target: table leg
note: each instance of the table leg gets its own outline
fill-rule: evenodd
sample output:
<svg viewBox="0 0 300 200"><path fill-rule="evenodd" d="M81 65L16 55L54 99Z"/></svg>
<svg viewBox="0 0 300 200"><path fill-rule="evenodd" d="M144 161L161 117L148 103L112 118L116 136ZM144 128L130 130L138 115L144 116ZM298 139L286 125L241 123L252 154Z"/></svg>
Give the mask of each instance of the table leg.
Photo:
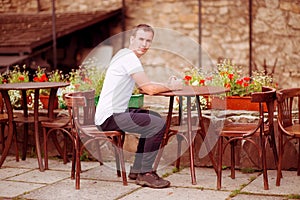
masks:
<svg viewBox="0 0 300 200"><path fill-rule="evenodd" d="M38 114L39 96L39 89L35 89L34 98L35 99L34 104L34 131L36 146L36 150L38 162L40 171L44 171L44 168L42 158L40 145L39 134L39 125Z"/></svg>
<svg viewBox="0 0 300 200"><path fill-rule="evenodd" d="M187 126L189 146L190 160L190 167L192 183L193 185L197 184L196 181L195 171L194 160L194 139L192 134L192 130L191 113L191 97L189 96L187 96L187 122L188 128Z"/></svg>
<svg viewBox="0 0 300 200"><path fill-rule="evenodd" d="M5 160L8 154L12 141L14 132L13 121L13 110L11 105L10 98L8 94L8 91L4 90L2 91L1 91L5 102L8 116L8 133L5 145L5 149L4 147L0 161L0 167L1 167Z"/></svg>

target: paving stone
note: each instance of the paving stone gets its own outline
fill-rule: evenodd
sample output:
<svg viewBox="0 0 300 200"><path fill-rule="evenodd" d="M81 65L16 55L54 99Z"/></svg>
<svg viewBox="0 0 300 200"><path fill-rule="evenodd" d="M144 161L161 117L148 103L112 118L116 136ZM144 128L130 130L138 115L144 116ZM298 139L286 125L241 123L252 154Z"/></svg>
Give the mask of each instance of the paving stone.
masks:
<svg viewBox="0 0 300 200"><path fill-rule="evenodd" d="M34 170L26 173L21 174L10 178L8 180L18 181L36 183L40 183L49 184L65 179L70 177L70 173L63 171L45 170L47 171L41 172L38 170Z"/></svg>
<svg viewBox="0 0 300 200"><path fill-rule="evenodd" d="M183 169L179 172L173 173L174 166L168 166L160 165L158 172L159 176L166 175L167 180L171 181L171 187L163 189L153 189L136 185L134 181L128 179L128 186L123 186L121 177L117 177L115 165L115 161L107 162L100 166L98 162L82 162L81 185L80 191L75 189L75 180L70 180L70 175L71 163L63 164L61 160L49 160L50 170L40 172L37 166L37 160L34 158L29 158L24 161L16 162L14 157L8 157L8 161L0 169L0 199L13 199L60 200L105 199L103 200L119 199L123 200L132 199L141 199L146 200L159 199L188 199L209 199L256 200L277 200L286 199L286 195L295 194L300 195L300 178L295 171L283 171L283 177L280 188L275 186L276 176L276 170L268 170L270 190L263 190L263 182L261 173L256 172L254 173L245 174L236 169L236 179L230 179L230 169L223 170L222 179L222 190L216 190L216 183L217 179L214 169L203 167L196 167L196 174L197 184L192 186L191 181L190 170L188 167ZM229 197L233 192L239 190L242 186L241 192L234 197ZM126 170L128 175L131 163L126 163Z"/></svg>
<svg viewBox="0 0 300 200"><path fill-rule="evenodd" d="M1 168L0 171L0 179L3 180L1 179L6 179L6 178L14 176L30 171L32 169L27 169L11 168Z"/></svg>
<svg viewBox="0 0 300 200"><path fill-rule="evenodd" d="M34 190L45 186L45 184L29 183L25 182L7 181L0 181L0 189L1 187L0 194L0 200L2 196L3 197L8 198L13 198L18 196L24 193L27 193Z"/></svg>
<svg viewBox="0 0 300 200"><path fill-rule="evenodd" d="M204 190L197 188L183 188L169 187L171 188L159 189L143 188L134 192L120 199L123 200L130 200L134 199L137 200L151 200L155 199L168 200L172 200L176 199L180 200L184 199L188 200L199 199L203 199L216 200L225 199L229 196L230 192L219 191L209 190Z"/></svg>
<svg viewBox="0 0 300 200"><path fill-rule="evenodd" d="M238 194L238 195L230 199L233 200L283 200L283 197L281 196L276 196L272 195L272 196L261 195L257 195L249 194L251 195L242 194Z"/></svg>
<svg viewBox="0 0 300 200"><path fill-rule="evenodd" d="M196 178L197 183L196 185L192 185L191 181L190 170L189 168L184 168L183 170L168 177L167 180L171 181L172 186L182 187L186 186L190 187L194 187L210 189L216 189L217 185L217 177L215 172L214 169L210 168L195 168ZM233 190L239 188L240 188L240 186L244 184L248 184L252 178L253 177L257 177L258 173L248 174L244 174L237 170L236 173L236 178L232 180L229 176L230 174L230 170L223 170L222 175L222 190Z"/></svg>
<svg viewBox="0 0 300 200"><path fill-rule="evenodd" d="M262 175L261 175L242 190L242 192L247 192L257 194L268 194L281 195L296 194L300 195L300 176L297 176L297 172L295 171L282 171L283 175L283 178L281 179L281 183L280 187L276 186L276 178L277 174L276 170L268 170L269 190L264 190L263 187L263 179Z"/></svg>
<svg viewBox="0 0 300 200"><path fill-rule="evenodd" d="M21 196L24 198L42 200L89 200L94 199L109 200L116 199L123 196L136 190L139 186L132 184L127 185L129 186L123 186L121 182L100 181L94 180L87 180L81 179L81 186L80 190L75 190L75 181L68 179L48 186L34 191L28 194Z"/></svg>

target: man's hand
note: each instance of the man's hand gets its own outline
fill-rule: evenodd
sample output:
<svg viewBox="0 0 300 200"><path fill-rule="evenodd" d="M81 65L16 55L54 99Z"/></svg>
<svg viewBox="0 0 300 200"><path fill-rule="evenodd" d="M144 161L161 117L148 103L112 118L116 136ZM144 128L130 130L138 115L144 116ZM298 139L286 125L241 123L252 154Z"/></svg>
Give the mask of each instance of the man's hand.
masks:
<svg viewBox="0 0 300 200"><path fill-rule="evenodd" d="M170 89L170 90L174 91L177 90L182 90L183 87L182 80L177 78L176 76L172 76L168 78L170 79L169 80L167 85Z"/></svg>

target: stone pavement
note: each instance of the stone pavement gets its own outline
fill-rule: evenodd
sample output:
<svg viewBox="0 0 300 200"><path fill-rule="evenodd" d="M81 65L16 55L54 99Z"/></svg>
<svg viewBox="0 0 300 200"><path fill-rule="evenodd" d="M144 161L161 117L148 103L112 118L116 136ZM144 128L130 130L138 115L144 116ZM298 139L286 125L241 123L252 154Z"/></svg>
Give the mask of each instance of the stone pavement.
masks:
<svg viewBox="0 0 300 200"><path fill-rule="evenodd" d="M263 190L262 174L259 172L244 174L239 171L236 174L236 179L232 180L229 176L229 170L224 170L222 180L222 190L216 190L216 175L212 168L196 168L197 185L192 185L191 181L189 168L185 168L179 172L173 173L173 167L170 166L157 172L165 176L167 180L171 181L171 187L164 189L153 189L136 185L133 181L129 180L128 186L123 186L121 178L118 178L114 169L115 162L106 163L100 167L99 162L82 162L81 186L81 190L75 190L75 181L70 179L70 163L64 164L59 160L50 160L49 165L50 170L41 173L38 169L36 158L28 158L24 161L16 162L13 157L8 157L4 164L0 170L0 199L15 199L62 200L105 199L110 200L114 199L121 200L142 199L140 200L181 199L185 199L190 200L197 199L226 199L241 200L245 199L270 200L293 199L300 198L300 177L296 175L296 171L283 171L284 178L280 187L275 187L276 174L275 170L268 170L270 190ZM129 169L129 164L126 165L127 169Z"/></svg>

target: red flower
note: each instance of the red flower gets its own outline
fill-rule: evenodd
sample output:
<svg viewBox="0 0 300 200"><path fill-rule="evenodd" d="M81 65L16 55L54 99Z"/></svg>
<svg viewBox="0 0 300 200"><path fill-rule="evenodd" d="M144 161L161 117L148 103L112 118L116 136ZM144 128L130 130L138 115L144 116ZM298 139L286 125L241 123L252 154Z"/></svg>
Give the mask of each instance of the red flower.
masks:
<svg viewBox="0 0 300 200"><path fill-rule="evenodd" d="M236 83L237 84L241 86L242 86L243 82L243 80L237 80Z"/></svg>
<svg viewBox="0 0 300 200"><path fill-rule="evenodd" d="M250 85L246 82L244 82L243 85L244 87L248 87Z"/></svg>
<svg viewBox="0 0 300 200"><path fill-rule="evenodd" d="M242 78L245 79L243 80L248 82L252 79L250 77L246 77Z"/></svg>
<svg viewBox="0 0 300 200"><path fill-rule="evenodd" d="M235 74L228 74L228 77L231 81L233 79L234 75Z"/></svg>
<svg viewBox="0 0 300 200"><path fill-rule="evenodd" d="M193 78L192 77L187 75L184 77L184 80L189 81Z"/></svg>
<svg viewBox="0 0 300 200"><path fill-rule="evenodd" d="M206 80L210 81L214 78L211 76L207 77L206 76Z"/></svg>
<svg viewBox="0 0 300 200"><path fill-rule="evenodd" d="M205 80L203 79L202 78L199 82L200 85L205 85Z"/></svg>
<svg viewBox="0 0 300 200"><path fill-rule="evenodd" d="M230 89L231 87L230 83L227 83L223 86Z"/></svg>
<svg viewBox="0 0 300 200"><path fill-rule="evenodd" d="M40 78L40 82L47 82L48 80L48 79L45 73L43 74L42 74Z"/></svg>
<svg viewBox="0 0 300 200"><path fill-rule="evenodd" d="M24 81L25 77L22 75L21 75L17 78L21 81Z"/></svg>
<svg viewBox="0 0 300 200"><path fill-rule="evenodd" d="M34 77L33 80L35 82L39 82L39 77Z"/></svg>
<svg viewBox="0 0 300 200"><path fill-rule="evenodd" d="M92 82L89 78L85 78L84 81L85 82L89 84L92 84Z"/></svg>

